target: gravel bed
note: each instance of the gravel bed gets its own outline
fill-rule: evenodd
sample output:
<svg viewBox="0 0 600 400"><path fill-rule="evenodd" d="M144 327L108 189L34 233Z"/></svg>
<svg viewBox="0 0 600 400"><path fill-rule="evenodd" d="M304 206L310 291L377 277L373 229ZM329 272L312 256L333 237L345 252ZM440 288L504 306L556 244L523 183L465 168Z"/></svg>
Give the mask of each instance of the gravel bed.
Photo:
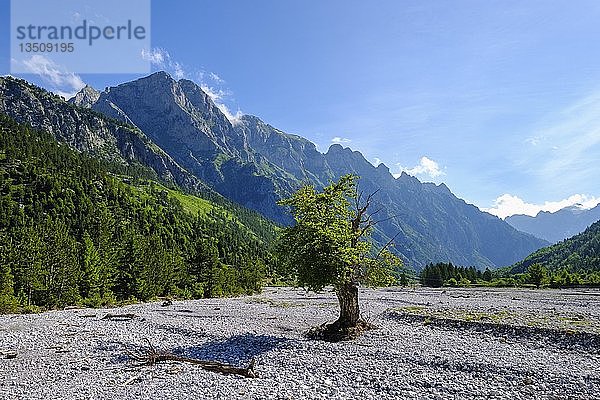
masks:
<svg viewBox="0 0 600 400"><path fill-rule="evenodd" d="M350 399L600 399L600 357L594 343L540 340L539 332L551 338L566 329L591 335L600 334L600 291L507 290L503 289L393 289L361 290L362 314L379 328L352 342L330 343L304 339L303 331L337 316L336 297L329 291L315 294L288 288L267 288L259 295L239 298L178 301L164 307L159 303L137 304L114 309L52 311L38 315L0 315L0 355L16 351L16 358L0 357L0 399ZM205 371L196 365L178 362L167 362L139 368L127 355L125 349L144 350L147 338L157 349L188 357L220 361L244 368L255 358L257 379ZM493 329L470 329L460 324L424 323L423 319L390 318L390 313L424 309L438 316L450 313L456 322L456 315L476 314L503 315L495 323L503 328L502 335ZM539 329L535 335L511 334L505 325L526 326ZM122 321L102 319L108 313L134 313L137 318Z"/></svg>

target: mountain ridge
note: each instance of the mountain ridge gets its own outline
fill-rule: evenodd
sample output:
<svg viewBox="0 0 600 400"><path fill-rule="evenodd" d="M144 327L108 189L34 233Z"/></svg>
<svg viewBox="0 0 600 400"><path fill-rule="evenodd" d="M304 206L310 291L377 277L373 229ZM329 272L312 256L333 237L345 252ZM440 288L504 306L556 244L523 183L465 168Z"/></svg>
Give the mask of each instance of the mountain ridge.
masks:
<svg viewBox="0 0 600 400"><path fill-rule="evenodd" d="M378 191L373 209L382 209L380 222L373 234L373 239L382 244L399 234L394 241L395 251L411 266L418 268L430 262L451 261L457 264L482 267L510 265L548 243L519 232L501 220L483 212L453 195L446 185L425 184L404 173L396 179L385 165L374 166L358 151L335 144L324 153L319 152L314 144L301 136L286 133L251 115L243 116L237 124L232 124L200 87L187 80L176 81L163 71L104 90L86 110L116 121L145 138L147 147L169 157L178 173L189 175L224 196L281 223L291 223L291 218L285 209L277 205L277 201L289 195L303 184L308 183L320 187L346 173L360 175L360 189L366 193ZM2 103L10 103L0 91L0 111L15 113L12 107L1 107ZM43 119L43 110L38 110L37 117ZM47 104L48 108L63 106ZM78 110L82 118L88 115ZM76 110L84 109L71 105Z"/></svg>
<svg viewBox="0 0 600 400"><path fill-rule="evenodd" d="M560 241L571 237L582 232L592 224L600 219L600 204L590 209L583 209L576 205L569 206L555 212L540 211L535 217L524 215L514 215L506 218L505 221L520 231L525 232L546 240L551 243L556 243Z"/></svg>

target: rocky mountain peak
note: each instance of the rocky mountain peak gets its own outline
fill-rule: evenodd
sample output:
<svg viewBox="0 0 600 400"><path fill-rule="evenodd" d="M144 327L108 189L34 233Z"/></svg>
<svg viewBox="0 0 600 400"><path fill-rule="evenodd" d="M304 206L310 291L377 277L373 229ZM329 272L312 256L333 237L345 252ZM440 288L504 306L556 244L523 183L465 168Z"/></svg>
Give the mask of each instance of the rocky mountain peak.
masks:
<svg viewBox="0 0 600 400"><path fill-rule="evenodd" d="M75 105L80 107L89 108L98 100L100 96L100 92L92 87L87 85L80 90L77 94L68 100L68 102Z"/></svg>

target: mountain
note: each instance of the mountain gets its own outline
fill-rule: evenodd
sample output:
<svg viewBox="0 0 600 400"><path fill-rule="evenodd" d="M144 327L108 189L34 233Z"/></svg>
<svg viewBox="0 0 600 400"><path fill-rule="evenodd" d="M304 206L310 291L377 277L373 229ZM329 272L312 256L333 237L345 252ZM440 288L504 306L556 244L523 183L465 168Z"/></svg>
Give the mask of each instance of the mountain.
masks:
<svg viewBox="0 0 600 400"><path fill-rule="evenodd" d="M579 272L600 271L600 220L592 225L583 232L573 237L548 247L540 249L529 256L525 259L513 265L510 269L511 273L518 273L525 272L532 265L536 263L540 263L550 270L555 271L565 269L571 272Z"/></svg>
<svg viewBox="0 0 600 400"><path fill-rule="evenodd" d="M233 125L202 89L189 80L175 80L162 71L149 76L109 88L99 93L95 102L93 93L87 88L69 104L59 98L25 83L7 77L0 81L0 110L16 119L50 131L59 139L82 151L128 163L137 162L151 167L162 177L190 191L208 187L226 197L279 223L291 223L290 214L276 203L307 182L320 188L347 172L361 176L359 189L366 194L376 192L373 208L380 222L372 235L379 244L392 240L396 252L412 267L419 268L430 262L449 261L459 265L475 265L479 267L510 265L548 243L516 230L502 220L481 211L454 196L446 186L424 183L404 173L396 180L384 164L374 167L359 152L333 144L325 154L319 152L314 144L302 137L284 132L254 116L246 115Z"/></svg>
<svg viewBox="0 0 600 400"><path fill-rule="evenodd" d="M534 217L523 215L516 215L506 218L505 221L518 230L525 232L546 240L551 243L555 243L575 235L582 232L592 224L600 219L600 204L591 209L584 209L578 205L574 205L552 213L541 211Z"/></svg>
<svg viewBox="0 0 600 400"><path fill-rule="evenodd" d="M67 144L77 150L104 160L130 166L148 166L162 179L197 193L211 191L206 185L179 165L164 151L157 146L140 130L130 125L108 118L104 115L85 108L75 106L64 101L61 97L48 92L23 80L3 76L0 80L0 113L9 116L19 123L27 124L38 130L50 133L59 141ZM81 100L89 90L85 88L78 96Z"/></svg>
<svg viewBox="0 0 600 400"><path fill-rule="evenodd" d="M189 80L176 81L164 72L158 72L147 77L111 88L101 93L98 100L92 105L92 109L108 116L136 126L160 147L169 153L177 163L203 181L208 183L218 192L230 199L260 212L267 217L283 222L291 222L290 217L276 203L278 199L292 191L294 187L285 173L265 162L259 154L255 154L240 134L201 88Z"/></svg>

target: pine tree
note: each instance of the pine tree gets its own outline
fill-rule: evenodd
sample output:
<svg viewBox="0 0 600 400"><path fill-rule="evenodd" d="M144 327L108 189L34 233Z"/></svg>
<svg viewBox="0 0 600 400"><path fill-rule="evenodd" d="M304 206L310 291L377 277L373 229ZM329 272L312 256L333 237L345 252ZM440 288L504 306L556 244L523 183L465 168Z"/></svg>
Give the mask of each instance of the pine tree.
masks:
<svg viewBox="0 0 600 400"><path fill-rule="evenodd" d="M529 282L535 284L537 288L538 288L547 281L548 272L547 269L542 265L538 263L535 264L531 265L528 269Z"/></svg>
<svg viewBox="0 0 600 400"><path fill-rule="evenodd" d="M81 296L86 299L94 299L100 302L101 294L101 288L102 284L101 279L101 274L104 269L101 257L88 232L86 231L83 238L83 242L81 245L81 277L79 285Z"/></svg>

